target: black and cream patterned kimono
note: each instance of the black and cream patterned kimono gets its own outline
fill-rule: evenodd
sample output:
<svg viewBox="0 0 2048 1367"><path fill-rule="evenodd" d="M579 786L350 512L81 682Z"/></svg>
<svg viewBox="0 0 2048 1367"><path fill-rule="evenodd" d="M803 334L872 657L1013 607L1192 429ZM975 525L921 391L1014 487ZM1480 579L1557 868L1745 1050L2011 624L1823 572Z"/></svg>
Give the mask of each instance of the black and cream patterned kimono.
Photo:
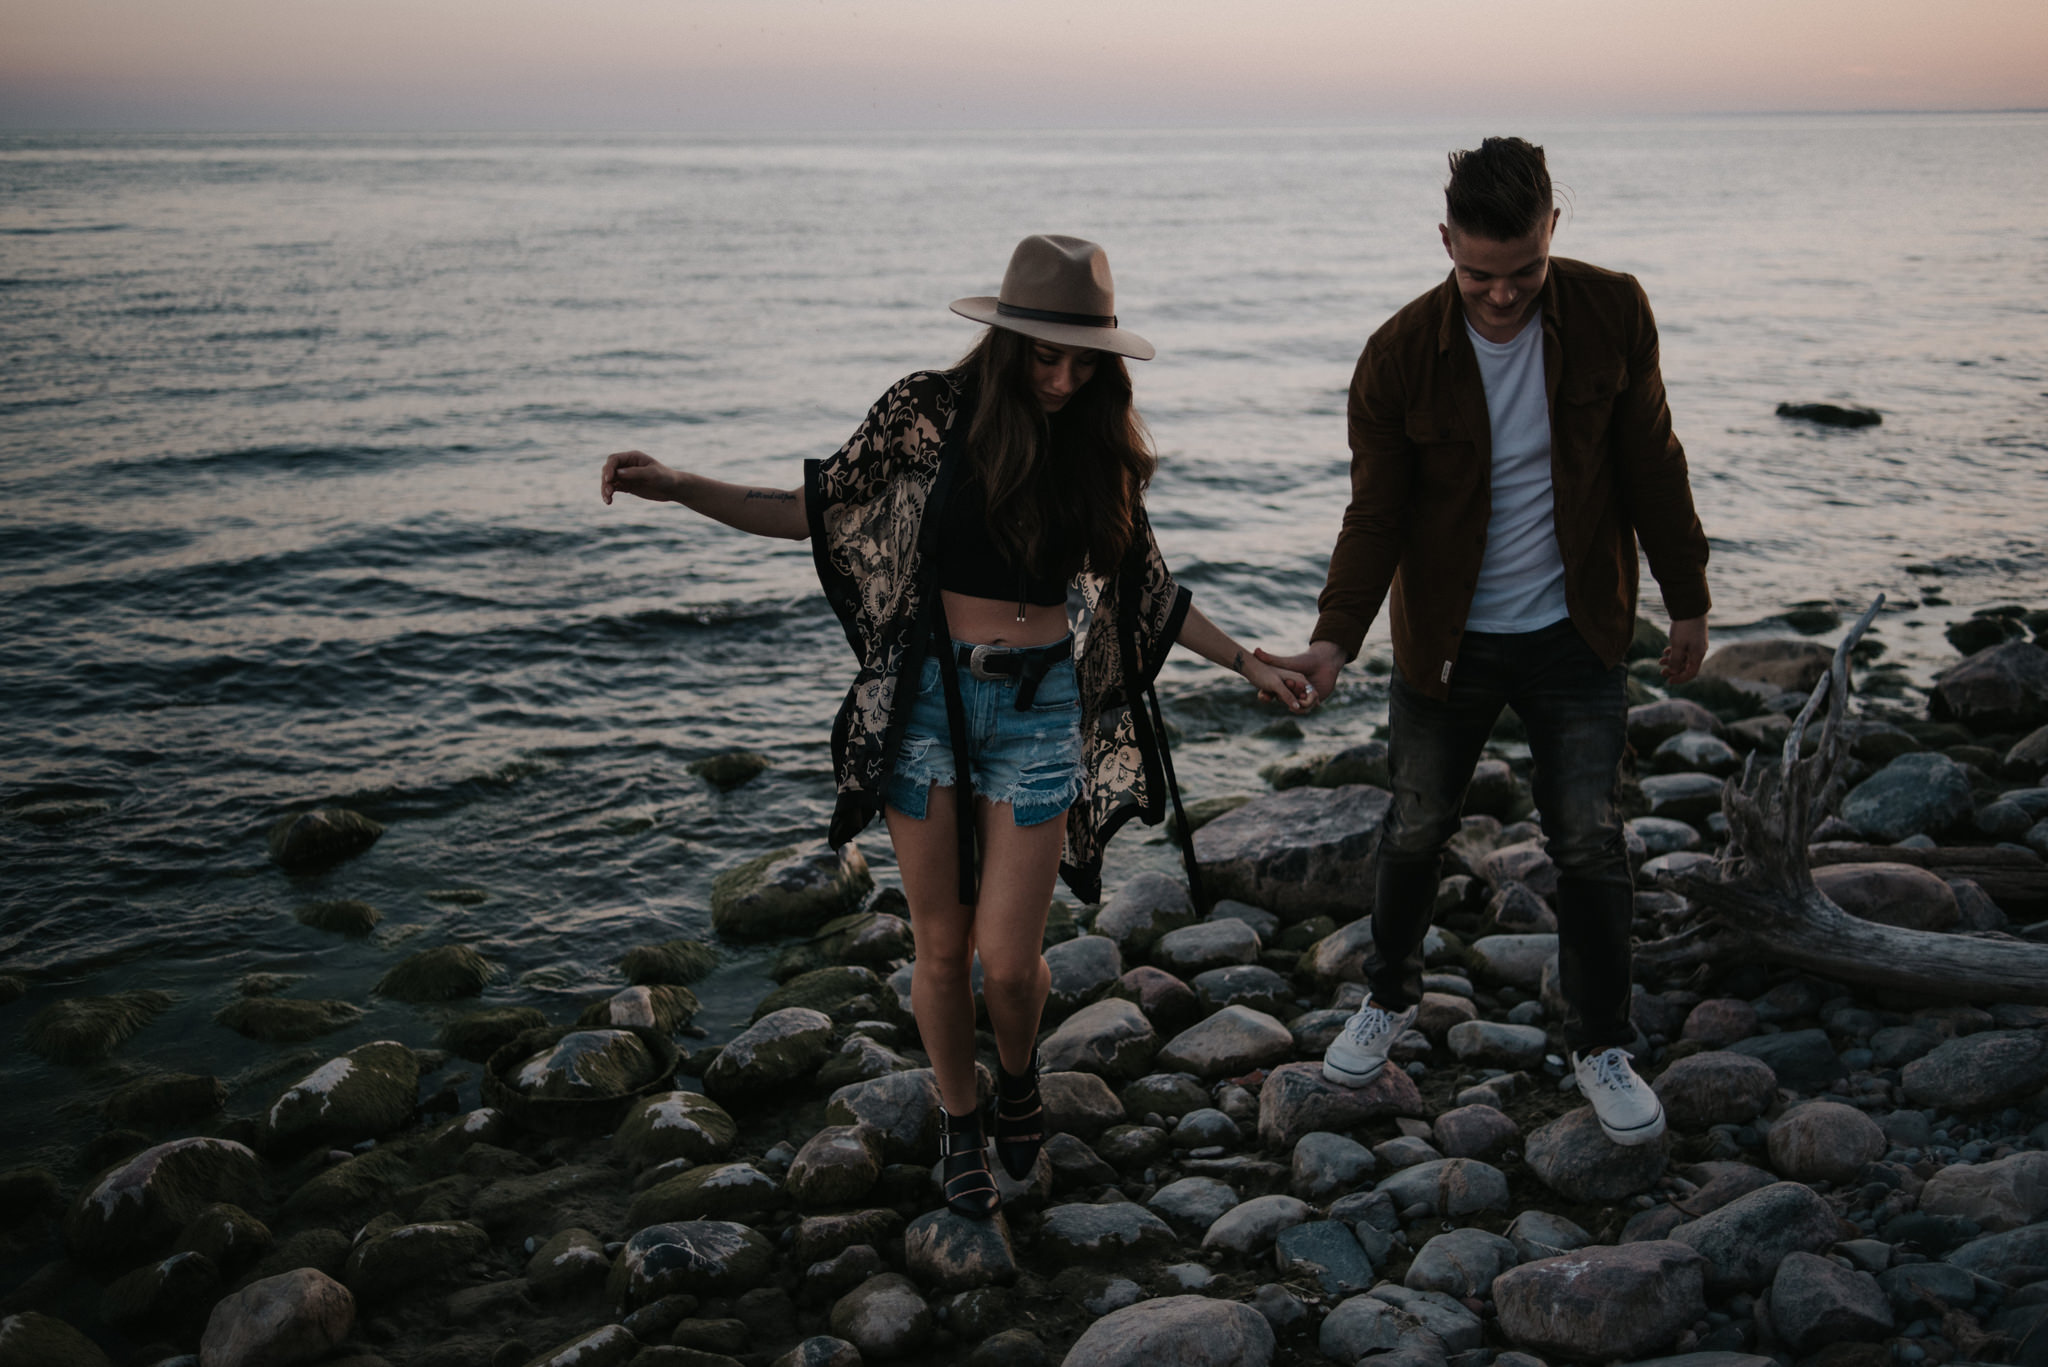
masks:
<svg viewBox="0 0 2048 1367"><path fill-rule="evenodd" d="M821 584L856 653L858 671L834 725L832 743L838 798L828 837L835 848L851 839L882 811L889 774L916 691L932 628L936 595L935 515L959 475L970 413L958 372L922 371L904 378L878 400L859 429L834 456L804 463L804 495L814 557ZM1112 576L1086 566L1069 584L1069 610L1078 609L1074 657L1082 711L1082 784L1068 818L1061 873L1077 897L1098 901L1104 846L1117 829L1134 814L1152 825L1163 819L1170 774L1158 728L1156 698L1148 715L1144 699L1184 621L1191 595L1172 580L1141 509L1133 549Z"/></svg>

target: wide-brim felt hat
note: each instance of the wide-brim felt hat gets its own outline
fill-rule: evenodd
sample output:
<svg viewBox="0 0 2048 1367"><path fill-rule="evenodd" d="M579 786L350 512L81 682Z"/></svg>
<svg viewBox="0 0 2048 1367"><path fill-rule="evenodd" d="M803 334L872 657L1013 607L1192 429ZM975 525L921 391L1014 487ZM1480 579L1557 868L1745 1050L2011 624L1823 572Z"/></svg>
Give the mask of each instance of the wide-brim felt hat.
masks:
<svg viewBox="0 0 2048 1367"><path fill-rule="evenodd" d="M1060 345L1106 351L1132 359L1151 360L1156 349L1142 337L1118 326L1111 275L1104 250L1093 242L1063 235L1033 235L1017 244L997 296L976 296L954 300L949 308L962 317Z"/></svg>

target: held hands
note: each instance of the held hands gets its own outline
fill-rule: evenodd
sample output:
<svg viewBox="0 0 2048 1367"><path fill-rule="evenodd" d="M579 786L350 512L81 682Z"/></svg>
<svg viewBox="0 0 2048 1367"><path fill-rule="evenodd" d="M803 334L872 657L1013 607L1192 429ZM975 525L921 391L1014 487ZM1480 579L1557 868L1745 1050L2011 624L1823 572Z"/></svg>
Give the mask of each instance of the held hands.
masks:
<svg viewBox="0 0 2048 1367"><path fill-rule="evenodd" d="M1330 695L1345 661L1343 650L1332 641L1316 641L1303 652L1289 656L1275 656L1261 648L1254 651L1256 662L1291 675L1301 681L1296 694L1304 706L1291 708L1298 711L1314 707ZM1246 671L1249 678L1252 665L1248 663Z"/></svg>
<svg viewBox="0 0 2048 1367"><path fill-rule="evenodd" d="M606 460L601 473L600 492L603 503L612 504L614 492L622 492L653 501L667 501L673 498L677 472L639 450L612 454Z"/></svg>
<svg viewBox="0 0 2048 1367"><path fill-rule="evenodd" d="M1238 671L1258 689L1258 696L1261 701L1281 701L1291 712L1300 713L1313 706L1317 698L1306 677L1296 671L1276 667L1266 662L1262 652L1255 652L1253 656L1244 658Z"/></svg>
<svg viewBox="0 0 2048 1367"><path fill-rule="evenodd" d="M1660 656L1661 675L1669 686L1687 683L1696 676L1706 657L1708 645L1707 618L1702 617L1672 621L1669 636L1669 645Z"/></svg>

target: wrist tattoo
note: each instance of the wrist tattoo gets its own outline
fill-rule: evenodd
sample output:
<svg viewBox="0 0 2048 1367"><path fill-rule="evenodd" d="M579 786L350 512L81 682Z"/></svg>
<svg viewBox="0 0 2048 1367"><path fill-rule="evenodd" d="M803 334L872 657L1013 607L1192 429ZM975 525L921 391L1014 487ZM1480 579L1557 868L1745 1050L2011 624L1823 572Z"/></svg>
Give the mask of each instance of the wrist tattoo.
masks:
<svg viewBox="0 0 2048 1367"><path fill-rule="evenodd" d="M795 495L788 491L784 491L753 489L746 492L743 499L748 500L781 501L793 501Z"/></svg>
<svg viewBox="0 0 2048 1367"><path fill-rule="evenodd" d="M1245 656L1242 649L1238 648L1235 652L1232 661L1231 668L1236 672L1243 674Z"/></svg>

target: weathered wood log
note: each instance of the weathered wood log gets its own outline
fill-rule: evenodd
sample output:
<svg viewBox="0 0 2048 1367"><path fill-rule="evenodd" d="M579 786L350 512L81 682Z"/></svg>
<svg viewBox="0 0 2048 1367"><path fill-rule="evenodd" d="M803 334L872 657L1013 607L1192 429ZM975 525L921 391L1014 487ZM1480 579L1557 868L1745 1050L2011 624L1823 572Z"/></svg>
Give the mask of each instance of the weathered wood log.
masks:
<svg viewBox="0 0 2048 1367"><path fill-rule="evenodd" d="M1837 804L1843 784L1840 722L1847 712L1849 655L1885 600L1881 594L1839 643L1827 676L1816 686L1785 740L1775 767L1752 755L1742 776L1724 785L1723 806L1730 838L1722 857L1661 881L1687 897L1697 912L1675 935L1636 948L1637 960L1647 968L1670 971L1750 959L1797 967L1840 981L1962 1001L2007 1001L2048 1004L2048 944L1902 929L1853 918L1819 892L1812 879L1808 840L1814 827ZM1803 735L1824 701L1828 709L1819 744L1801 759ZM1884 851L1894 862L1903 851Z"/></svg>
<svg viewBox="0 0 2048 1367"><path fill-rule="evenodd" d="M1809 867L1876 862L1905 863L1926 869L1945 879L1968 878L1978 883L1994 902L2016 919L2030 922L2048 915L2048 864L2030 850L1981 846L1944 847L1928 849L1844 842L1825 842L1808 847Z"/></svg>

